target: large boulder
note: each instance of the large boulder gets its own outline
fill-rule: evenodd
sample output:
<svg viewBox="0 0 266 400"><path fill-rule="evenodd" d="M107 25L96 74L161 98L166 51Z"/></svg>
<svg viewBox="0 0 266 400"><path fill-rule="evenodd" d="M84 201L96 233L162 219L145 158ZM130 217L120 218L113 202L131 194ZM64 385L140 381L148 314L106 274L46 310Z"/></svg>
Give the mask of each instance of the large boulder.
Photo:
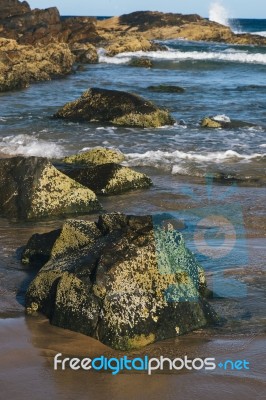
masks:
<svg viewBox="0 0 266 400"><path fill-rule="evenodd" d="M159 218L148 216L128 216L121 214L106 214L99 217L98 222L80 221L67 221L59 234L55 235L54 244L51 248L49 243L50 259L42 268L29 286L26 296L26 308L28 313L42 312L49 317L52 324L88 335L98 339L107 345L117 349L127 350L144 346L155 341L177 336L217 321L217 317L204 297L206 286L204 272L192 254L186 247L181 234L173 229L170 223L166 224ZM32 240L30 240L25 251L31 253Z"/></svg>
<svg viewBox="0 0 266 400"><path fill-rule="evenodd" d="M0 160L0 215L11 218L27 220L38 218L70 214L85 213L101 209L101 207L94 192L74 181L56 169L47 159L34 157L27 158L21 157L16 157Z"/></svg>
<svg viewBox="0 0 266 400"><path fill-rule="evenodd" d="M65 104L53 117L74 121L87 122L109 122L116 125L142 127L159 127L165 125L173 125L175 121L170 115L168 111L159 108L152 103L134 94L121 91L111 90L96 88L91 88L83 93L80 98L72 102Z"/></svg>
<svg viewBox="0 0 266 400"><path fill-rule="evenodd" d="M26 45L20 45L14 40L0 38L0 92L5 91L19 89L28 86L30 82L48 80L68 74L72 71L72 67L75 59L67 44L61 43L51 43L47 45L34 46Z"/></svg>

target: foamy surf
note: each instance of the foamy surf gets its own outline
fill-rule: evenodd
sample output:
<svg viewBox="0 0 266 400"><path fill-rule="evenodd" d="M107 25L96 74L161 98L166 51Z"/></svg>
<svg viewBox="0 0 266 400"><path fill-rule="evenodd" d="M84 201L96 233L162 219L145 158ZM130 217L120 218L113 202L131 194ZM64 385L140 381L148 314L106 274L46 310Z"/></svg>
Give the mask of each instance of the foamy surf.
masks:
<svg viewBox="0 0 266 400"><path fill-rule="evenodd" d="M188 162L207 163L223 163L228 161L245 162L249 162L256 159L258 162L266 157L266 153L241 154L235 151L231 150L212 152L200 153L192 152L194 151L187 152L176 150L172 152L158 150L156 151L148 151L144 153L130 153L126 155L126 161L125 163L129 166L136 166L169 167L179 162L188 161Z"/></svg>
<svg viewBox="0 0 266 400"><path fill-rule="evenodd" d="M62 146L55 143L42 140L25 134L15 135L3 137L0 141L0 159L2 154L11 155L13 156L18 155L22 155L27 157L32 156L44 157L51 158L59 158L63 156L64 152Z"/></svg>
<svg viewBox="0 0 266 400"><path fill-rule="evenodd" d="M218 52L196 51L182 51L169 49L169 51L154 51L146 52L142 51L134 52L127 52L121 53L113 57L109 57L104 54L100 53L99 58L99 63L118 64L126 64L130 62L133 58L139 58L143 57L159 61L163 61L165 60L178 62L181 61L216 61L252 64L259 64L266 65L266 54L260 53L250 53L247 51L241 51L234 49L228 49L224 51Z"/></svg>

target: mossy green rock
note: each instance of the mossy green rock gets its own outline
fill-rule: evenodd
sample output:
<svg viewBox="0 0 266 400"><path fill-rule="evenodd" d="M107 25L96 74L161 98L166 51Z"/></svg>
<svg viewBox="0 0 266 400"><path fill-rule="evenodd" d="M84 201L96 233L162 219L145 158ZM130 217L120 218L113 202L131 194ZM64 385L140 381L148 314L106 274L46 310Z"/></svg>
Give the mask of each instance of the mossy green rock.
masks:
<svg viewBox="0 0 266 400"><path fill-rule="evenodd" d="M221 128L222 126L221 122L217 121L216 121L210 117L205 117L201 122L201 126L207 128Z"/></svg>
<svg viewBox="0 0 266 400"><path fill-rule="evenodd" d="M58 118L67 119L72 121L89 122L109 122L116 125L140 127L159 127L165 125L173 125L175 121L170 115L168 111L159 108L152 103L134 94L120 91L96 88L92 88L84 92L80 98L72 102L65 104L53 117Z"/></svg>
<svg viewBox="0 0 266 400"><path fill-rule="evenodd" d="M172 85L160 85L156 86L149 86L147 89L154 92L177 93L184 93L185 91L185 89L181 87Z"/></svg>
<svg viewBox="0 0 266 400"><path fill-rule="evenodd" d="M86 164L90 165L93 164L100 165L108 163L119 163L125 160L124 154L118 150L110 149L102 147L97 147L90 150L77 154L66 157L62 160L64 163L75 164L82 164L82 165Z"/></svg>
<svg viewBox="0 0 266 400"><path fill-rule="evenodd" d="M42 268L29 286L26 296L26 307L28 314L40 311L49 317L52 324L83 333L98 339L107 345L117 349L126 350L142 347L155 341L177 336L217 321L217 316L204 298L206 283L204 272L190 251L186 248L182 236L169 224L165 227L150 216L129 216L122 214L106 214L100 216L97 222L72 220L66 222L50 251L50 259Z"/></svg>
<svg viewBox="0 0 266 400"><path fill-rule="evenodd" d="M57 167L64 173L76 181L87 187L99 195L114 195L123 193L130 190L133 190L149 188L152 184L151 179L146 175L127 167L125 167L115 163L106 163L102 165L80 166L75 165L73 166L62 165Z"/></svg>
<svg viewBox="0 0 266 400"><path fill-rule="evenodd" d="M26 220L70 214L85 213L102 209L95 194L87 188L76 182L55 168L47 159L34 157L27 158L21 157L15 157L13 158L0 160L0 214L7 217Z"/></svg>
<svg viewBox="0 0 266 400"><path fill-rule="evenodd" d="M147 68L151 68L153 67L153 63L150 59L144 58L135 58L131 60L129 65L135 67Z"/></svg>

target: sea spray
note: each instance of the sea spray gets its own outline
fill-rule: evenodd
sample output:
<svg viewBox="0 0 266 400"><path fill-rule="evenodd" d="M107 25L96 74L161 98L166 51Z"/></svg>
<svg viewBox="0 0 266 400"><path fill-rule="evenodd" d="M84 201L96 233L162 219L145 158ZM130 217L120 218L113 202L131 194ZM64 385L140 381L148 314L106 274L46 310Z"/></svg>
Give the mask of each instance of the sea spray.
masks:
<svg viewBox="0 0 266 400"><path fill-rule="evenodd" d="M209 20L212 21L213 21L226 26L230 26L229 19L229 13L225 7L220 3L218 2L213 2L215 3L211 3L209 10Z"/></svg>

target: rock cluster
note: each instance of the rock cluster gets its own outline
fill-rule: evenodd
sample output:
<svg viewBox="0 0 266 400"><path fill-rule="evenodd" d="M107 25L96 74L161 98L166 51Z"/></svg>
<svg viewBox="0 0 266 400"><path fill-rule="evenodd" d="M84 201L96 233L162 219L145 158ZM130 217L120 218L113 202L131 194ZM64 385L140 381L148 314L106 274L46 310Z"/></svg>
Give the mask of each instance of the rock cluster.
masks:
<svg viewBox="0 0 266 400"><path fill-rule="evenodd" d="M31 157L16 157L5 159L0 159L0 215L17 220L29 220L74 214L83 214L102 210L96 195L111 195L120 194L130 190L149 188L152 184L151 179L146 175L118 164L124 159L124 155L118 151L101 148L96 148L84 153L68 157L64 160L58 161L53 164L45 158Z"/></svg>

